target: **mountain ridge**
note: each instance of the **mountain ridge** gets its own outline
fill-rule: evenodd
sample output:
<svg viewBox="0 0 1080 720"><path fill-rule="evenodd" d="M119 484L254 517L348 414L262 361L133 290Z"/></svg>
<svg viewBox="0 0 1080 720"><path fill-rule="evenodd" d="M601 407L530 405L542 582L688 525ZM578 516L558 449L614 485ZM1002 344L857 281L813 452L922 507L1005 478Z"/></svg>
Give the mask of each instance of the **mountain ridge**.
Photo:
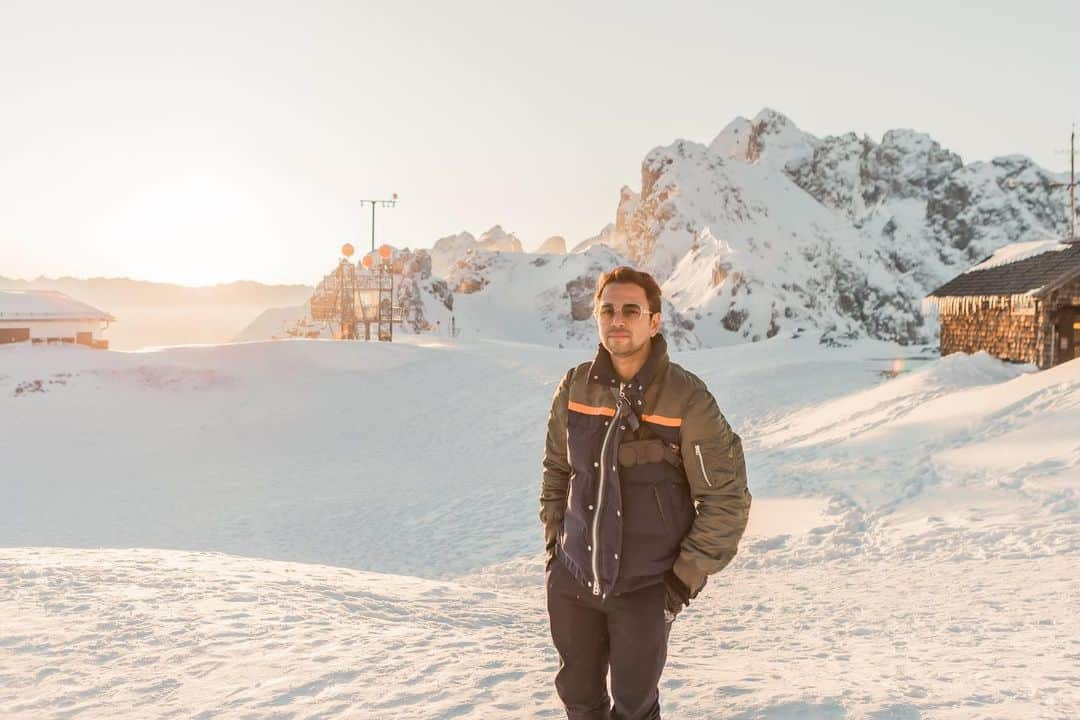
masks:
<svg viewBox="0 0 1080 720"><path fill-rule="evenodd" d="M862 335L909 344L928 342L936 333L935 319L922 316L921 299L936 287L1006 244L1060 236L1066 229L1065 197L1049 186L1058 177L1021 155L1004 155L989 162L966 163L927 134L909 130L889 130L879 142L850 133L819 138L802 131L786 116L767 108L751 119L735 118L707 145L681 139L653 149L643 160L640 192L623 187L616 211L616 228L606 242L623 249L633 263L654 273L677 309L696 318L698 334L707 345L766 339L779 333L814 332L825 342L844 342Z"/></svg>

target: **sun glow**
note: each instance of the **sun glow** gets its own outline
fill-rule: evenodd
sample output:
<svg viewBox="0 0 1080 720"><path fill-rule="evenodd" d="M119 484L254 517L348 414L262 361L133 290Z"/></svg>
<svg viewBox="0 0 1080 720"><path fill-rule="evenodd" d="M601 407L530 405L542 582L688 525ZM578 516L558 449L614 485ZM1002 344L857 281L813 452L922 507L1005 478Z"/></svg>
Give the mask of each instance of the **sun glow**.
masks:
<svg viewBox="0 0 1080 720"><path fill-rule="evenodd" d="M261 238L273 238L274 229L269 221L273 213L265 201L238 180L206 170L189 172L142 185L138 190L102 208L86 229L89 243L108 247L120 256L108 264L129 269L125 273L141 278L158 278L183 284L212 284L251 276L252 258L259 249Z"/></svg>

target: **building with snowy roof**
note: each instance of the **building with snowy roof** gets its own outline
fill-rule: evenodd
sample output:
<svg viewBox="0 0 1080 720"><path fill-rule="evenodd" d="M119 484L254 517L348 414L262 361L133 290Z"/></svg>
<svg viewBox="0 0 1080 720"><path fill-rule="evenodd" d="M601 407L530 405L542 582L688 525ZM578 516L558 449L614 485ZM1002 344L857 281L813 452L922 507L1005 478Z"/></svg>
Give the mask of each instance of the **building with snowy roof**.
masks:
<svg viewBox="0 0 1080 720"><path fill-rule="evenodd" d="M97 348L107 348L108 342L99 336L115 319L112 315L57 291L37 290L0 290L0 344L19 342L32 342L75 343Z"/></svg>
<svg viewBox="0 0 1080 720"><path fill-rule="evenodd" d="M984 351L1006 360L1035 364L1044 369L1080 357L1080 241L1050 241L1009 244L931 293L926 299L927 305L939 309L941 354Z"/></svg>

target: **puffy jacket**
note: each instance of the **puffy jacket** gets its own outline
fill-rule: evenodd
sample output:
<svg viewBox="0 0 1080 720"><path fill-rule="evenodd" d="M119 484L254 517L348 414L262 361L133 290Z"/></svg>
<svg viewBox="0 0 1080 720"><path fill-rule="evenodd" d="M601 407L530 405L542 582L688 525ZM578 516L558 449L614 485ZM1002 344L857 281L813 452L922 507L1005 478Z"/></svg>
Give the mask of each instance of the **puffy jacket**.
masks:
<svg viewBox="0 0 1080 720"><path fill-rule="evenodd" d="M707 575L720 571L734 558L747 522L751 502L741 441L728 424L702 380L669 360L665 340L659 335L653 338L650 357L634 378L622 384L615 373L608 353L601 344L593 361L569 370L557 388L551 408L543 464L540 514L549 546L581 583L603 598L657 581L672 567L695 594Z"/></svg>

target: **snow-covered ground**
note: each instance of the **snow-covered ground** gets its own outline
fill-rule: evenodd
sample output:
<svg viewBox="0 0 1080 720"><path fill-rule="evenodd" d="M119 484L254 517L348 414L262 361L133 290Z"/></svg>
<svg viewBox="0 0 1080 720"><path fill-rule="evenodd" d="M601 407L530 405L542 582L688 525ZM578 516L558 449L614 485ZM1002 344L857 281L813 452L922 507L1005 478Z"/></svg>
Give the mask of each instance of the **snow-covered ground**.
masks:
<svg viewBox="0 0 1080 720"><path fill-rule="evenodd" d="M556 660L547 633L536 512L543 427L555 382L584 353L503 342L437 343L414 338L393 344L286 341L115 354L68 347L0 347L0 717L524 718L561 716L551 685ZM881 342L834 350L804 340L776 340L674 355L706 380L744 441L755 508L740 556L677 621L661 696L667 718L863 719L1080 717L1080 503L1080 362L1037 373L981 355L937 358Z"/></svg>

